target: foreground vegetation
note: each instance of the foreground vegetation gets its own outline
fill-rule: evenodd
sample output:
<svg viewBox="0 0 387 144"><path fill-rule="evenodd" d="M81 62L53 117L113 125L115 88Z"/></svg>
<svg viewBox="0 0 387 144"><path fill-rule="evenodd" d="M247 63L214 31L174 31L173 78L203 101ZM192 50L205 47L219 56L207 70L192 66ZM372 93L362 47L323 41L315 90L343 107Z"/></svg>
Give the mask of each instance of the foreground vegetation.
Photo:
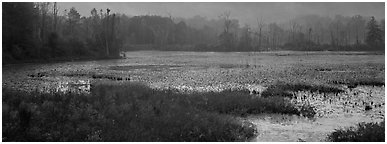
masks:
<svg viewBox="0 0 387 144"><path fill-rule="evenodd" d="M172 90L161 91L152 89L142 84L124 82L126 83L114 84L110 83L98 84L92 88L92 94L66 93L54 92L50 93L30 92L26 93L4 88L3 93L3 141L247 141L256 136L257 130L253 123L238 119L250 114L271 113L298 115L302 114L309 117L313 117L308 110L306 115L304 110L314 108L298 108L283 97L276 96L260 97L255 97L243 91L230 91L203 93L180 94ZM327 141L384 141L384 122L380 123L362 123L355 127L337 130L328 136Z"/></svg>
<svg viewBox="0 0 387 144"><path fill-rule="evenodd" d="M126 84L99 84L93 88L92 94L62 93L45 93L33 92L25 93L3 88L3 141L246 141L255 136L256 130L251 123L238 120L235 116L256 113L271 112L275 113L296 114L301 113L289 103L279 97L265 98L256 98L240 93L225 92L221 93L200 93L183 95L170 91L157 91L140 84L124 83Z"/></svg>
<svg viewBox="0 0 387 144"><path fill-rule="evenodd" d="M384 142L385 140L385 121L378 123L359 123L358 125L347 128L338 129L331 133L328 137L328 141L337 142Z"/></svg>
<svg viewBox="0 0 387 144"><path fill-rule="evenodd" d="M122 86L114 86L100 85L95 87L95 93L91 95L70 93L58 93L46 94L34 92L26 94L10 90L3 90L3 140L6 141L245 141L254 135L255 131L251 124L247 123L241 123L232 117L200 110L189 104L189 100L169 92L156 92L144 86L135 84L129 84Z"/></svg>

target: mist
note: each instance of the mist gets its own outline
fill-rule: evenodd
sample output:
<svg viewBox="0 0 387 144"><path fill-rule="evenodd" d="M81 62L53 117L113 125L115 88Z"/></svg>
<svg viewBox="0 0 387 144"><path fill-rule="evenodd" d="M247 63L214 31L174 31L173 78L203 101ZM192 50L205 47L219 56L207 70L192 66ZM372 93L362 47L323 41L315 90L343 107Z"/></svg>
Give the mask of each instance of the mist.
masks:
<svg viewBox="0 0 387 144"><path fill-rule="evenodd" d="M181 3L168 2L162 3L158 2L146 3L131 2L121 3L117 2L97 3L86 3L62 2L64 3L57 3L61 11L75 7L82 16L89 16L91 9L95 8L99 10L108 8L112 10L113 13L120 13L133 16L140 15L156 15L189 18L198 15L212 19L217 19L224 11L231 11L231 18L240 20L241 25L247 24L252 25L256 24L256 20L257 18L265 20L267 22L285 22L295 17L307 15L316 15L334 17L335 15L352 16L356 15L369 16L375 16L376 19L381 19L385 17L384 7L384 3L376 2L365 3L363 2L352 2L354 3L346 2L335 3L313 2L306 3L298 2L265 2L225 3L221 2L217 3L212 2L208 3L201 2Z"/></svg>

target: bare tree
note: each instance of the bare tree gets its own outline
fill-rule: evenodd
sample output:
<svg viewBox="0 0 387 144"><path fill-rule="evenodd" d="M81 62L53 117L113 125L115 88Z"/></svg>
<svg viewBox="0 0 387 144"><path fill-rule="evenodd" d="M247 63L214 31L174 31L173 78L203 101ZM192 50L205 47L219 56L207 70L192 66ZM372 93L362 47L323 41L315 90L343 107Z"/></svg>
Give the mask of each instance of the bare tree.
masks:
<svg viewBox="0 0 387 144"><path fill-rule="evenodd" d="M298 25L295 21L290 21L290 26L292 38L292 40L290 41L294 42L295 40L295 35Z"/></svg>
<svg viewBox="0 0 387 144"><path fill-rule="evenodd" d="M310 49L312 43L311 38L312 28L309 28L308 31L308 43Z"/></svg>
<svg viewBox="0 0 387 144"><path fill-rule="evenodd" d="M359 45L360 43L359 32L360 34L360 28L361 30L364 25L364 21L362 17L363 16L357 15L353 17L352 18L354 24L355 30L356 41L356 45Z"/></svg>
<svg viewBox="0 0 387 144"><path fill-rule="evenodd" d="M42 42L43 44L46 36L46 34L45 36L46 30L46 20L48 11L48 7L50 3L48 2L42 2L44 3L40 3L39 6L41 16L41 20L40 35L40 39Z"/></svg>
<svg viewBox="0 0 387 144"><path fill-rule="evenodd" d="M230 16L231 12L229 11L227 11L225 12L219 16L221 19L224 19L224 31L225 33L229 33L231 25L232 25L232 21L230 20Z"/></svg>
<svg viewBox="0 0 387 144"><path fill-rule="evenodd" d="M177 23L176 19L174 18L170 12L167 12L168 15L170 20L171 20L173 24ZM175 42L175 37L174 32L173 34L172 32L170 37L172 38L172 42ZM173 27L172 26L172 28L173 28ZM168 35L169 35L169 34L168 33Z"/></svg>
<svg viewBox="0 0 387 144"><path fill-rule="evenodd" d="M264 26L264 23L261 17L260 21L257 17L258 28L259 30L259 37L258 48L261 49L262 37L262 30Z"/></svg>
<svg viewBox="0 0 387 144"><path fill-rule="evenodd" d="M53 9L54 22L53 27L55 28L53 28L56 33L57 30L57 22L58 12L59 8L57 6L57 2L54 2Z"/></svg>
<svg viewBox="0 0 387 144"><path fill-rule="evenodd" d="M229 11L227 11L225 12L218 17L224 20L224 29L223 33L220 36L222 42L221 42L225 49L223 50L226 50L232 48L234 44L234 35L231 31L231 27L233 26L233 23L230 17L231 12Z"/></svg>
<svg viewBox="0 0 387 144"><path fill-rule="evenodd" d="M109 21L109 17L110 9L107 9L106 17L105 28L106 29L105 32L106 32L105 35L106 53L108 57L110 53L108 52L110 52L109 49L108 33L109 29L108 30Z"/></svg>
<svg viewBox="0 0 387 144"><path fill-rule="evenodd" d="M35 6L39 11L40 19L40 23L38 27L38 39L40 42L40 49L37 49L37 51L38 55L42 55L41 50L44 46L45 42L46 44L46 40L47 34L46 36L47 30L47 25L46 25L49 2L44 2L40 3L36 3L36 6Z"/></svg>
<svg viewBox="0 0 387 144"><path fill-rule="evenodd" d="M338 39L339 35L339 20L336 24L336 45L339 46L339 37Z"/></svg>

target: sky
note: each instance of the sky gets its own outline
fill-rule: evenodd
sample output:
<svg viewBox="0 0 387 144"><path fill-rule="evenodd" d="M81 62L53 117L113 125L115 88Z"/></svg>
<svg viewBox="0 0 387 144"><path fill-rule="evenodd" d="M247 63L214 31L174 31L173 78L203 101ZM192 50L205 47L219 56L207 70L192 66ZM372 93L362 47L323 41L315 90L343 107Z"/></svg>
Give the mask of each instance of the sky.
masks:
<svg viewBox="0 0 387 144"><path fill-rule="evenodd" d="M105 9L108 8L114 13L119 13L133 16L146 14L177 17L189 18L198 15L206 17L210 19L216 19L220 15L226 11L230 11L230 18L238 19L241 24L247 24L252 25L256 24L257 18L261 19L266 22L285 22L297 16L303 15L316 14L323 16L328 16L333 17L336 15L351 16L359 14L363 16L375 16L377 20L385 17L385 4L381 2L340 2L342 3L334 2L327 3L319 2L297 2L247 2L241 3L237 2L225 3L213 2L209 3L203 2L166 2L162 3L150 2L60 2L58 5L61 11L75 7L82 16L89 16L92 8L107 10Z"/></svg>

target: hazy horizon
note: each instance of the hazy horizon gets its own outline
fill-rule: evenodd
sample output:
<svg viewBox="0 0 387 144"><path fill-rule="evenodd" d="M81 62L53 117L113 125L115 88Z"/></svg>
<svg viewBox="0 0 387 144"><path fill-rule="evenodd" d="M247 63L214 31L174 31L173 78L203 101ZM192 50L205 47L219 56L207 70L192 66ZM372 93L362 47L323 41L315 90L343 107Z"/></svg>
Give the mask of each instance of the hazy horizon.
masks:
<svg viewBox="0 0 387 144"><path fill-rule="evenodd" d="M114 13L119 13L133 16L150 14L155 15L178 17L185 18L189 18L198 15L212 19L216 19L222 13L229 10L231 13L231 18L239 20L242 25L247 24L252 25L256 24L256 19L259 18L267 22L285 22L295 17L305 15L312 15L316 14L322 16L327 16L332 17L336 15L351 16L358 14L364 16L374 16L378 19L384 19L385 15L384 3L380 2L298 2L60 2L58 3L61 13L65 9L69 9L74 6L82 16L89 16L91 9L95 8L98 9L104 9L109 8Z"/></svg>

